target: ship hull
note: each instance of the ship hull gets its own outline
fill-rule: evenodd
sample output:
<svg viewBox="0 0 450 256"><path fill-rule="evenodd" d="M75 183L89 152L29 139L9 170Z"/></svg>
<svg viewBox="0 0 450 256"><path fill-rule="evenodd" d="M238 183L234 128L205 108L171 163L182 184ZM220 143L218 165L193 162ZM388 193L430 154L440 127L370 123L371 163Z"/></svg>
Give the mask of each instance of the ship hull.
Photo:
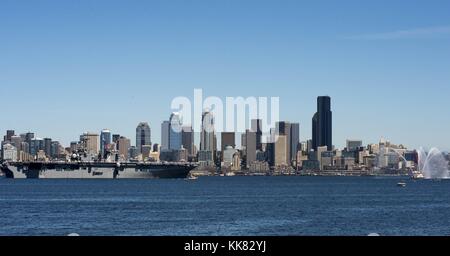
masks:
<svg viewBox="0 0 450 256"><path fill-rule="evenodd" d="M183 166L167 167L157 167L146 169L125 168L120 170L116 170L112 168L96 168L86 169L82 168L76 169L64 169L56 170L58 169L35 170L20 170L13 166L8 166L8 168L2 168L5 178L24 179L100 179L167 179L186 178L192 168Z"/></svg>

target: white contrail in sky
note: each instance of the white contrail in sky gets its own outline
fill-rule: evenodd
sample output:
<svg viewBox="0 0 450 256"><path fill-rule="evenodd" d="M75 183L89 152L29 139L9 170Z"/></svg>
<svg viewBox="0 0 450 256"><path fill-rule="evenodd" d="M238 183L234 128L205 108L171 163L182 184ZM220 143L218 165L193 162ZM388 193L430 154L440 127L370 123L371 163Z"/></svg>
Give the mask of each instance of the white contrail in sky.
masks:
<svg viewBox="0 0 450 256"><path fill-rule="evenodd" d="M436 36L441 35L450 35L450 26L434 26L436 27L417 28L415 29L399 30L391 32L380 33L364 34L350 36L346 36L345 39L360 40L390 40L395 39L416 38L420 38Z"/></svg>

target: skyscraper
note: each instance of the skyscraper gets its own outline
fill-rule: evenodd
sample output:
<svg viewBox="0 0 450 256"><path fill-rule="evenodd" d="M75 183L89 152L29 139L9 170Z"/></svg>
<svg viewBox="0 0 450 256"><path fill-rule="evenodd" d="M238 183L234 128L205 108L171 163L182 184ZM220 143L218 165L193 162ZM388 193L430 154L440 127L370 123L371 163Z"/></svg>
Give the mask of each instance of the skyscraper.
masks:
<svg viewBox="0 0 450 256"><path fill-rule="evenodd" d="M206 111L202 114L202 124L200 146L200 150L205 151L210 151L214 153L215 150L214 145L214 117L212 112Z"/></svg>
<svg viewBox="0 0 450 256"><path fill-rule="evenodd" d="M98 140L99 140L99 136L98 134L90 133L84 133L84 134L80 136L80 140L82 147L86 152L87 153L93 155L97 155L99 151Z"/></svg>
<svg viewBox="0 0 450 256"><path fill-rule="evenodd" d="M254 119L252 120L251 121L251 131L255 132L256 138L256 149L258 150L262 150L262 143L261 139L262 135L262 120L260 119Z"/></svg>
<svg viewBox="0 0 450 256"><path fill-rule="evenodd" d="M287 140L287 136L285 135L278 135L276 141L274 144L274 165L277 166L285 166L288 164L286 156L288 155L287 152L288 145Z"/></svg>
<svg viewBox="0 0 450 256"><path fill-rule="evenodd" d="M257 141L257 132L249 130L247 130L246 133L246 164L247 168L250 168L251 164L255 161L256 161Z"/></svg>
<svg viewBox="0 0 450 256"><path fill-rule="evenodd" d="M190 156L194 154L194 134L193 130L191 126L184 126L182 129L182 142L183 148L185 148Z"/></svg>
<svg viewBox="0 0 450 256"><path fill-rule="evenodd" d="M105 129L101 131L100 140L100 150L102 157L106 157L105 156L107 149L108 145L110 145L112 141L111 135L111 131L107 129Z"/></svg>
<svg viewBox="0 0 450 256"><path fill-rule="evenodd" d="M291 128L290 135L291 135L290 140L290 154L291 158L290 161L296 161L297 155L298 149L299 151L300 135L300 127L299 123L291 123L291 125L290 130Z"/></svg>
<svg viewBox="0 0 450 256"><path fill-rule="evenodd" d="M15 131L13 130L7 130L6 136L4 136L4 141L7 142L11 142L12 135L13 136L15 135Z"/></svg>
<svg viewBox="0 0 450 256"><path fill-rule="evenodd" d="M168 150L169 148L169 137L170 125L170 121L163 121L163 123L161 125L161 150Z"/></svg>
<svg viewBox="0 0 450 256"><path fill-rule="evenodd" d="M173 113L172 113L169 120L170 124L169 135L169 149L172 150L180 150L182 147L182 126L180 117L179 113L175 112Z"/></svg>
<svg viewBox="0 0 450 256"><path fill-rule="evenodd" d="M292 139L291 132L291 125L289 122L283 121L281 121L276 123L276 135L282 136L286 136L285 137L286 142L284 143L286 147L285 154L285 163L291 163L291 158L292 160L291 153L291 137ZM276 140L278 140L278 136L275 136Z"/></svg>
<svg viewBox="0 0 450 256"><path fill-rule="evenodd" d="M131 146L131 143L129 139L125 137L121 136L117 139L116 145L117 143L117 148L119 152L120 159L127 160L128 160L129 156L129 150Z"/></svg>
<svg viewBox="0 0 450 256"><path fill-rule="evenodd" d="M60 153L60 148L61 146L59 142L57 141L52 141L51 144L51 154L50 154L52 158L55 158L59 157Z"/></svg>
<svg viewBox="0 0 450 256"><path fill-rule="evenodd" d="M48 158L52 158L53 154L52 156L52 139L50 138L44 138L44 150L45 154Z"/></svg>
<svg viewBox="0 0 450 256"><path fill-rule="evenodd" d="M206 165L210 165L214 163L214 157L216 153L216 137L214 131L214 118L213 113L208 111L204 111L202 115L202 121L200 137L200 142L199 161L208 163Z"/></svg>
<svg viewBox="0 0 450 256"><path fill-rule="evenodd" d="M136 129L136 147L138 154L140 154L142 149L142 146L147 145L151 145L151 130L149 124L146 122L142 122L140 123L139 123Z"/></svg>
<svg viewBox="0 0 450 256"><path fill-rule="evenodd" d="M30 147L31 144L31 140L35 138L35 134L30 132L29 132L25 134L25 142L27 142ZM29 151L28 153L30 153Z"/></svg>
<svg viewBox="0 0 450 256"><path fill-rule="evenodd" d="M320 96L317 100L317 111L313 117L312 122L312 140L313 140L312 144L314 150L317 151L317 148L323 146L327 146L328 151L332 151L332 119L331 102L331 98L328 96Z"/></svg>

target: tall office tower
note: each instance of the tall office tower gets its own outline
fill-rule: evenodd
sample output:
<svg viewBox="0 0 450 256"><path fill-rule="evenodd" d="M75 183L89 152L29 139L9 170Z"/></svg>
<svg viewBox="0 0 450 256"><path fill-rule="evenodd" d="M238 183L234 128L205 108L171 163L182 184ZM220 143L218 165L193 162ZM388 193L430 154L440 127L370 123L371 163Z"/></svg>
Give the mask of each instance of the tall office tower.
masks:
<svg viewBox="0 0 450 256"><path fill-rule="evenodd" d="M161 125L161 150L168 150L169 148L169 139L170 125L170 121L164 121Z"/></svg>
<svg viewBox="0 0 450 256"><path fill-rule="evenodd" d="M290 162L296 161L297 157L297 152L301 149L299 148L300 138L300 127L299 123L291 123L290 132L291 137L290 138L290 155L291 157Z"/></svg>
<svg viewBox="0 0 450 256"><path fill-rule="evenodd" d="M213 147L215 147L214 136L215 138L214 127L214 118L213 113L208 111L204 111L202 115L202 122L200 138L200 150L203 151L210 151L214 156L216 149Z"/></svg>
<svg viewBox="0 0 450 256"><path fill-rule="evenodd" d="M221 135L221 143L222 161L223 159L224 152L227 147L227 146L231 146L234 150L236 148L235 135L235 133L233 132L222 132Z"/></svg>
<svg viewBox="0 0 450 256"><path fill-rule="evenodd" d="M127 137L120 136L117 140L116 144L118 149L120 158L124 160L128 160L129 158L129 150L131 146L131 144L130 139L126 138Z"/></svg>
<svg viewBox="0 0 450 256"><path fill-rule="evenodd" d="M246 133L246 164L247 168L250 168L251 164L255 161L256 161L257 141L257 132L251 131L252 130L247 130Z"/></svg>
<svg viewBox="0 0 450 256"><path fill-rule="evenodd" d="M266 157L267 161L271 167L275 166L275 142L273 141L271 141L267 143L266 148Z"/></svg>
<svg viewBox="0 0 450 256"><path fill-rule="evenodd" d="M15 135L11 137L11 143L18 151L22 151L23 150L22 147L22 142L24 142L24 141L21 136Z"/></svg>
<svg viewBox="0 0 450 256"><path fill-rule="evenodd" d="M136 148L139 155L141 152L142 146L147 145L151 145L151 130L149 124L146 122L143 122L139 123L136 129Z"/></svg>
<svg viewBox="0 0 450 256"><path fill-rule="evenodd" d="M30 153L31 151L31 147L30 149L31 144L31 140L35 138L35 134L30 132L29 132L25 134L25 142L27 142L29 146L29 152L26 153Z"/></svg>
<svg viewBox="0 0 450 256"><path fill-rule="evenodd" d="M320 96L317 100L317 111L313 117L312 122L312 140L313 140L312 144L314 150L317 151L317 148L323 146L327 146L328 151L332 151L332 119L331 102L331 98L328 96Z"/></svg>
<svg viewBox="0 0 450 256"><path fill-rule="evenodd" d="M105 129L101 131L100 140L100 150L102 157L106 157L105 156L107 149L108 145L110 145L112 141L111 135L111 131L107 129Z"/></svg>
<svg viewBox="0 0 450 256"><path fill-rule="evenodd" d="M86 153L93 155L97 155L99 152L99 148L98 143L99 139L99 135L94 133L84 133L84 134L80 136L80 141L82 149L83 149L87 152Z"/></svg>
<svg viewBox="0 0 450 256"><path fill-rule="evenodd" d="M172 113L169 119L170 124L169 135L169 149L172 150L180 150L182 147L182 127L180 114L176 112Z"/></svg>
<svg viewBox="0 0 450 256"><path fill-rule="evenodd" d="M30 154L34 156L38 154L37 153L41 150L44 150L44 140L40 138L34 138L31 140L30 147Z"/></svg>
<svg viewBox="0 0 450 256"><path fill-rule="evenodd" d="M287 136L285 135L278 135L275 143L274 144L274 166L285 166L288 164L286 156L288 154L287 149L288 149Z"/></svg>
<svg viewBox="0 0 450 256"><path fill-rule="evenodd" d="M286 157L285 162L287 163L291 163L291 158L292 160L291 153L291 125L289 122L281 121L280 122L276 122L276 133L279 137L281 135L286 137L286 148L285 153L286 151L285 159ZM275 137L276 141L278 139L276 135Z"/></svg>
<svg viewBox="0 0 450 256"><path fill-rule="evenodd" d="M57 141L52 141L51 144L51 151L50 156L53 158L57 158L60 154L60 146L61 146L59 142Z"/></svg>
<svg viewBox="0 0 450 256"><path fill-rule="evenodd" d="M45 154L48 158L52 158L53 156L51 151L52 145L52 139L50 138L44 138L44 150Z"/></svg>
<svg viewBox="0 0 450 256"><path fill-rule="evenodd" d="M251 121L251 131L255 132L256 134L256 146L257 150L262 150L262 143L261 139L262 135L262 120L260 119L254 119L252 120Z"/></svg>
<svg viewBox="0 0 450 256"><path fill-rule="evenodd" d="M186 149L188 154L191 155L195 154L194 153L194 134L193 130L191 126L185 126L183 127L182 128L182 142L183 148L185 148Z"/></svg>
<svg viewBox="0 0 450 256"><path fill-rule="evenodd" d="M13 130L7 130L6 135L5 137L4 135L4 141L7 142L11 142L12 135L13 136L15 135L15 131Z"/></svg>

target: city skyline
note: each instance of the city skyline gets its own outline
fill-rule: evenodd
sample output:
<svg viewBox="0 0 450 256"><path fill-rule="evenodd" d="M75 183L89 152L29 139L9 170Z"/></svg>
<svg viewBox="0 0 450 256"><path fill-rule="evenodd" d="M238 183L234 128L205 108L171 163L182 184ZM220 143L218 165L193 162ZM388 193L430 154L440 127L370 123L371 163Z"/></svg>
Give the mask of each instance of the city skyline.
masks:
<svg viewBox="0 0 450 256"><path fill-rule="evenodd" d="M143 121L150 123L153 141L160 141L160 124L171 113L170 100L178 96L192 97L193 88L203 88L206 96L280 96L280 119L300 123L300 141L309 139L311 132L311 116L316 111L315 100L316 95L330 95L333 99L333 144L342 149L347 139L360 139L366 143L378 141L382 137L405 144L408 148L435 147L448 151L450 142L447 129L450 125L450 116L446 101L449 93L450 39L450 19L447 13L450 3L439 1L414 1L406 6L403 1L379 1L362 5L359 1L315 2L286 1L282 4L274 1L219 2L193 1L187 3L180 1L175 5L160 1L130 4L125 1L79 1L75 2L57 1L29 2L26 8L12 0L1 4L4 11L0 16L1 32L7 40L0 41L0 93L2 97L2 116L1 131L12 129L25 132L31 129L39 137L51 137L67 145L84 131L98 132L107 128L128 138L134 139L134 126ZM94 16L95 12L101 13L101 17Z"/></svg>
<svg viewBox="0 0 450 256"><path fill-rule="evenodd" d="M207 137L212 136L209 140L214 141L208 144L208 148L222 151L224 148L223 142L224 137L233 134L233 148L237 149L241 149L247 145L248 139L244 136L250 132L254 136L255 150L261 150L261 142L267 139L266 143L273 143L274 135L273 131L282 136L287 136L288 141L286 146L287 159L294 157L291 154L295 147L304 143L311 143L311 150L315 151L322 146L326 146L328 151L348 148L349 142L360 143L362 147L378 143L384 140L390 142L398 143L406 148L414 150L425 149L432 149L421 146L417 148L408 146L407 144L383 136L374 141L365 141L362 139L349 136L343 142L335 143L331 137L333 133L332 118L332 100L330 96L317 96L317 111L312 117L312 128L310 134L304 135L303 128L300 123L289 120L276 120L275 125L269 128L270 133L263 136L261 129L264 120L260 119L251 119L251 122L247 124L247 130L243 133L232 131L215 132L215 120L214 113L206 109L202 112L202 129L198 131L192 129L192 124L186 125L182 122L182 118L178 112L171 112L169 120L162 120L159 125L161 126L161 134L159 142L153 138L153 128L146 122L139 122L133 136L124 136L124 134L117 131L113 131L107 128L103 128L98 131L81 131L82 136L90 135L98 137L96 142L98 151L104 154L105 146L112 142L116 142L114 137L117 136L116 140L125 139L137 142L134 144L130 143L130 146L134 146L139 154L140 152L140 146L149 146L150 148L156 145L160 146L162 150L177 150L181 148L190 149L185 145L190 144L198 150L209 150L202 147L202 134L204 129L213 129ZM40 136L31 129L26 131L20 131L12 128L4 131L5 138L15 135L28 136L32 133L33 139L39 139L43 141L56 139L53 135ZM70 147L71 144L79 142L75 137L67 143L57 139L54 141L65 147ZM320 112L330 113L325 115L324 119L325 125L320 125ZM184 133L189 134L186 139L189 139L187 144L182 141L185 141ZM172 131L172 125L177 127ZM319 138L322 136L328 137L325 139ZM289 140L292 135L295 139ZM448 152L444 148L442 152ZM229 146L230 142L225 144ZM207 127L203 127L204 123Z"/></svg>

